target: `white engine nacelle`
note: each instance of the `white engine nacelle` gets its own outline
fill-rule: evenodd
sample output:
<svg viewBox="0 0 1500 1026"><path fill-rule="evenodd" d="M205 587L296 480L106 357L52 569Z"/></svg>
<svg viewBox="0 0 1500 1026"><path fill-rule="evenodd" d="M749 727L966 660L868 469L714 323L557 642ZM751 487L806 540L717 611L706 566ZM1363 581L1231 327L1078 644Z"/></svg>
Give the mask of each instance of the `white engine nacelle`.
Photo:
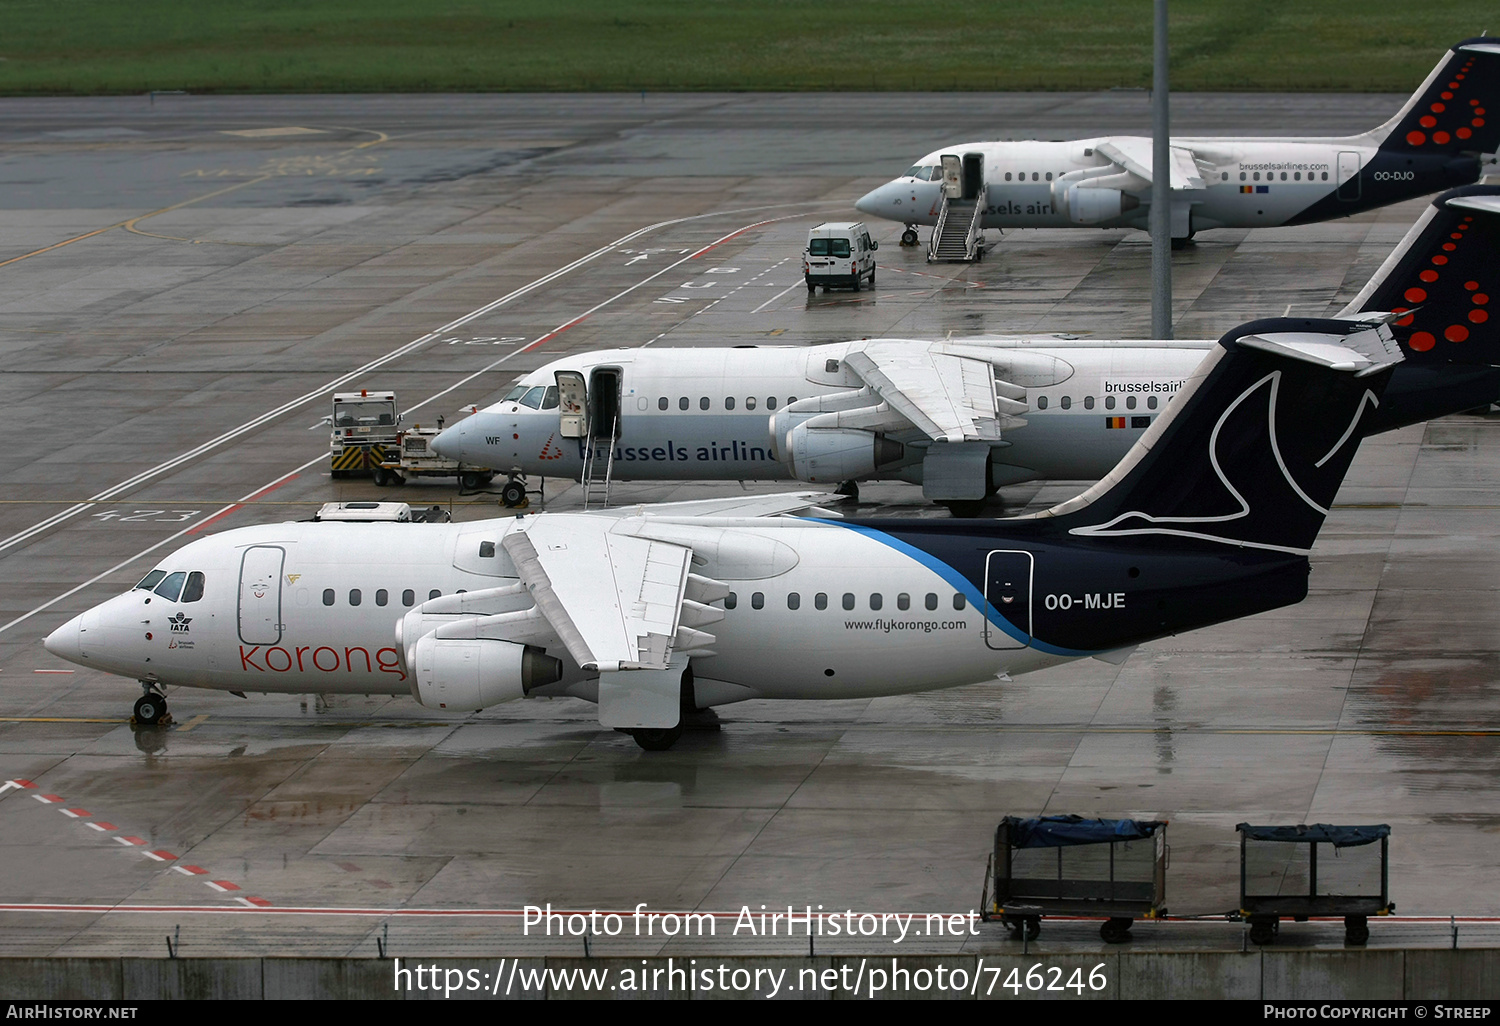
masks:
<svg viewBox="0 0 1500 1026"><path fill-rule="evenodd" d="M1067 211L1070 221L1079 224L1092 224L1120 217L1124 212L1138 208L1141 202L1135 197L1117 189L1085 187L1078 185L1072 185L1067 188Z"/></svg>
<svg viewBox="0 0 1500 1026"><path fill-rule="evenodd" d="M867 476L880 467L899 461L905 452L902 445L874 432L849 429L811 427L806 424L799 424L787 433L785 448L792 474L797 479L813 483L840 482Z"/></svg>
<svg viewBox="0 0 1500 1026"><path fill-rule="evenodd" d="M444 639L428 634L418 639L411 649L412 695L422 705L429 708L475 710L523 697L533 689L562 679L562 662L535 647L505 641L481 639L474 640Z"/></svg>

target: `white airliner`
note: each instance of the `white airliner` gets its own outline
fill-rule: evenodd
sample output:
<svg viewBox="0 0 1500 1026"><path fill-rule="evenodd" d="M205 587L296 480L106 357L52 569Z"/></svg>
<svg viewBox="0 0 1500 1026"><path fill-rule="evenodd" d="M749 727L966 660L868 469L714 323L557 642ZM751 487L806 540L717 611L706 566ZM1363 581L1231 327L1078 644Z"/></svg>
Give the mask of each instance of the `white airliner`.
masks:
<svg viewBox="0 0 1500 1026"><path fill-rule="evenodd" d="M569 355L523 377L502 400L447 428L432 445L446 456L479 465L558 477L616 480L796 480L821 484L885 479L922 483L926 497L968 514L998 487L1033 479L1096 480L1109 471L1174 398L1213 342L1088 341L1048 336L1037 338L974 338L939 342L904 339L864 340L799 348L625 349ZM1449 252L1460 216L1444 205L1449 197L1496 196L1500 187L1470 186L1440 196L1342 316L1412 307L1411 287L1431 288L1410 261L1448 260L1449 277L1462 272L1483 281L1499 248L1491 244L1492 218L1466 209L1462 216L1478 216L1485 241ZM1500 399L1500 372L1486 364L1451 363L1447 338L1441 347L1409 351L1413 359L1396 371L1384 405L1365 424L1366 431L1385 430ZM1396 328L1401 341L1440 336L1449 307L1430 301ZM1468 320L1469 346L1493 340L1497 326ZM1476 311L1467 292L1451 302Z"/></svg>
<svg viewBox="0 0 1500 1026"><path fill-rule="evenodd" d="M1115 471L1083 496L1034 518L1006 521L928 519L851 521L779 515L807 507L807 496L753 497L589 513L554 513L454 524L305 522L246 527L202 538L166 557L131 590L76 616L44 639L47 651L78 664L140 680L139 721L159 720L168 686L235 691L409 693L426 707L463 713L531 695L569 695L597 702L600 724L631 733L644 748L666 748L681 734L683 712L752 698L840 699L909 693L1011 676L1090 655L1118 659L1140 642L1300 601L1307 589L1309 550L1359 443L1361 420L1375 409L1401 355L1388 325L1372 320L1270 321L1235 329L1197 368Z"/></svg>
<svg viewBox="0 0 1500 1026"><path fill-rule="evenodd" d="M1368 132L1348 137L1301 138L1174 137L1171 142L1171 231L1175 246L1204 228L1286 226L1326 220L1476 181L1500 143L1500 117L1491 116L1486 107L1500 97L1500 40L1479 37L1455 45L1393 119ZM916 244L915 225L938 225L972 239L981 228L1148 227L1152 174L1152 139L1139 136L1107 136L1067 141L970 142L944 146L919 159L907 173L863 196L855 206L865 214L906 223L905 243Z"/></svg>

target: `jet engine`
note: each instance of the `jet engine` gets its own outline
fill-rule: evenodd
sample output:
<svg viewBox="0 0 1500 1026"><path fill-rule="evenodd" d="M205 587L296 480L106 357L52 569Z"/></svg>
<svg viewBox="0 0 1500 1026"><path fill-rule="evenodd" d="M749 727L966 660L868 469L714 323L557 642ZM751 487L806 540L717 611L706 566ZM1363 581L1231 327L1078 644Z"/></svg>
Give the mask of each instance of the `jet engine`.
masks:
<svg viewBox="0 0 1500 1026"><path fill-rule="evenodd" d="M1117 189L1070 185L1066 191L1066 211L1071 222L1078 224L1091 224L1118 218L1124 213L1140 207L1140 201L1134 196Z"/></svg>
<svg viewBox="0 0 1500 1026"><path fill-rule="evenodd" d="M855 429L821 428L804 423L793 427L787 435L784 455L795 478L814 483L839 482L867 476L880 467L899 461L904 455L903 445L875 432Z"/></svg>
<svg viewBox="0 0 1500 1026"><path fill-rule="evenodd" d="M560 680L564 672L562 662L536 647L506 641L483 639L444 639L428 634L418 639L412 647L412 695L422 705L430 708L474 710L523 697L533 689Z"/></svg>

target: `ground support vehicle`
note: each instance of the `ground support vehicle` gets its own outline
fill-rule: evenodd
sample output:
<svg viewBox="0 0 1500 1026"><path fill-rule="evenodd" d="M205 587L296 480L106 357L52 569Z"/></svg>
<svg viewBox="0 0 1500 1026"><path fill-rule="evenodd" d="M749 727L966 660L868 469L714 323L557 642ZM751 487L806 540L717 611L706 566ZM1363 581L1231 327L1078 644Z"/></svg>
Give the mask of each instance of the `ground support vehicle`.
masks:
<svg viewBox="0 0 1500 1026"><path fill-rule="evenodd" d="M1390 915L1395 909L1388 896L1388 865L1389 825L1339 826L1324 824L1285 826L1255 826L1243 822L1236 827L1240 835L1241 853L1240 916L1249 923L1249 940L1259 945L1271 943L1278 933L1281 918L1305 921L1312 917L1344 917L1346 945L1363 946L1369 938L1368 917Z"/></svg>
<svg viewBox="0 0 1500 1026"><path fill-rule="evenodd" d="M809 230L808 239L803 254L803 273L809 293L813 293L820 284L826 289L846 286L858 292L865 279L874 288L876 267L874 254L878 247L863 223L830 222L817 225Z"/></svg>
<svg viewBox="0 0 1500 1026"><path fill-rule="evenodd" d="M1166 821L1087 819L1076 816L1049 816L1036 818L1005 817L997 828L981 903L985 920L998 916L1014 939L1036 939L1044 914L1105 918L1099 933L1106 943L1128 942L1134 919L1165 917Z"/></svg>
<svg viewBox="0 0 1500 1026"><path fill-rule="evenodd" d="M379 487L403 484L410 477L457 477L463 490L472 491L485 487L494 479L496 472L490 468L477 466L446 458L434 451L430 443L442 430L441 422L436 428L422 428L419 424L398 433L397 443L387 451L387 457L372 468L372 482ZM524 480L517 481L514 474L502 493L506 506L518 506L526 502ZM511 502L511 484L519 486L519 495Z"/></svg>
<svg viewBox="0 0 1500 1026"><path fill-rule="evenodd" d="M389 458L395 450L399 432L399 419L394 392L365 390L355 393L335 393L332 397L330 452L332 476L337 479L368 472Z"/></svg>

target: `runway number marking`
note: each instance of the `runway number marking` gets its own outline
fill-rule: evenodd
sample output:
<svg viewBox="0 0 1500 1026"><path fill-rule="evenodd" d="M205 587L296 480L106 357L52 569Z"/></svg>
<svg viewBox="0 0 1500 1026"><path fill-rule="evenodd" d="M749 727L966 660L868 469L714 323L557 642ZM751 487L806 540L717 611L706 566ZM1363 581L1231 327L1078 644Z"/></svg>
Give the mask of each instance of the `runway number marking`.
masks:
<svg viewBox="0 0 1500 1026"><path fill-rule="evenodd" d="M201 510L180 510L147 509L131 511L127 514L119 510L110 510L92 514L91 517L106 522L115 520L121 523L130 522L155 522L176 523L185 522L198 515Z"/></svg>

